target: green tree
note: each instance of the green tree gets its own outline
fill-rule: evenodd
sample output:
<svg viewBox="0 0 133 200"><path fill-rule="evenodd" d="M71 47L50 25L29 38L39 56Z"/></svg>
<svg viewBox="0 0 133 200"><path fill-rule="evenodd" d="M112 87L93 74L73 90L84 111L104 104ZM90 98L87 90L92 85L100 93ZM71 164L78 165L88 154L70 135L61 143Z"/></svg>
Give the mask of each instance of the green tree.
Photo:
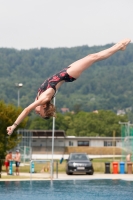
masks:
<svg viewBox="0 0 133 200"><path fill-rule="evenodd" d="M24 120L17 128L11 136L8 136L6 131L7 127L13 124L17 117L19 115L22 110L21 108L17 108L14 106L10 104L6 105L3 101L0 101L0 162L0 171L1 173L2 165L2 161L5 157L6 151L7 151L15 147L19 143L21 139L21 135L17 134L17 129L25 127L25 126L27 119Z"/></svg>
<svg viewBox="0 0 133 200"><path fill-rule="evenodd" d="M120 136L120 126L119 121L123 122L128 121L128 117L126 115L124 116L117 116L114 112L110 111L99 110L98 113L88 112L80 112L77 114L73 115L70 122L69 121L67 132L66 130L67 135L84 136L108 136L106 137L112 136L113 130L117 131L116 132L116 136Z"/></svg>

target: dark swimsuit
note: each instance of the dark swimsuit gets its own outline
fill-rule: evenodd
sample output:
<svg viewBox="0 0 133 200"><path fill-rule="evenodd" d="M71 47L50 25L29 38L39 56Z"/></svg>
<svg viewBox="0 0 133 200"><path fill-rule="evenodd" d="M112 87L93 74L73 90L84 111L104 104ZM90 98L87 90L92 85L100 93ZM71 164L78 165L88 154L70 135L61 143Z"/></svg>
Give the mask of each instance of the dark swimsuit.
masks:
<svg viewBox="0 0 133 200"><path fill-rule="evenodd" d="M64 69L60 71L60 72L45 80L38 90L38 96L49 88L53 88L55 91L56 93L56 86L59 82L63 81L68 82L73 82L75 79L76 81L76 79L70 76L67 72L67 69L69 68L64 68Z"/></svg>

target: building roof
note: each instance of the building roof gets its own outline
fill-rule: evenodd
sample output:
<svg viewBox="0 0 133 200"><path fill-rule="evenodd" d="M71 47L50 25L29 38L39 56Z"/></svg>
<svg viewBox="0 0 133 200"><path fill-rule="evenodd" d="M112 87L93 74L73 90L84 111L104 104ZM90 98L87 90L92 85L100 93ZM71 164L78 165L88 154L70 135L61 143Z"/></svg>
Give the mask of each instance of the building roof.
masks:
<svg viewBox="0 0 133 200"><path fill-rule="evenodd" d="M64 112L69 112L70 111L69 108L61 108L61 111Z"/></svg>
<svg viewBox="0 0 133 200"><path fill-rule="evenodd" d="M19 133L20 133L24 136L27 136L27 134L30 135L32 135L32 137L52 137L53 131L51 130L20 130ZM65 132L64 130L54 130L54 137L64 137L65 138L66 137Z"/></svg>

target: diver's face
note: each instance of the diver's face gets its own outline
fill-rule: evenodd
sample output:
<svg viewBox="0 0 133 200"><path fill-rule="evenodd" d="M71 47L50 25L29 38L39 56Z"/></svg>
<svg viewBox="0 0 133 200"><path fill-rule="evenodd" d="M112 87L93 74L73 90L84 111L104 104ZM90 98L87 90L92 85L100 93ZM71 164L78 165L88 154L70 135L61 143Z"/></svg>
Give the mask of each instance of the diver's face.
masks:
<svg viewBox="0 0 133 200"><path fill-rule="evenodd" d="M41 106L37 106L35 109L36 114L37 114L44 118L45 117L45 113L44 108L46 108L46 105L39 105Z"/></svg>

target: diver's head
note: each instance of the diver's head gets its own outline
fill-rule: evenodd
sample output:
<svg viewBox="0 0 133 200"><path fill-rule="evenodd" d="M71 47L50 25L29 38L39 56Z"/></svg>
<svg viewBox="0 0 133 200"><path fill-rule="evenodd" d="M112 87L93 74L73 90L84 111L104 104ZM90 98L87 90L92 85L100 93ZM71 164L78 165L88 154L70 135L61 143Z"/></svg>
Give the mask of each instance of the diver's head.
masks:
<svg viewBox="0 0 133 200"><path fill-rule="evenodd" d="M50 102L45 103L47 104L41 105L36 107L35 110L36 114L40 115L41 117L45 119L49 119L50 117L54 117L55 115L55 106Z"/></svg>

